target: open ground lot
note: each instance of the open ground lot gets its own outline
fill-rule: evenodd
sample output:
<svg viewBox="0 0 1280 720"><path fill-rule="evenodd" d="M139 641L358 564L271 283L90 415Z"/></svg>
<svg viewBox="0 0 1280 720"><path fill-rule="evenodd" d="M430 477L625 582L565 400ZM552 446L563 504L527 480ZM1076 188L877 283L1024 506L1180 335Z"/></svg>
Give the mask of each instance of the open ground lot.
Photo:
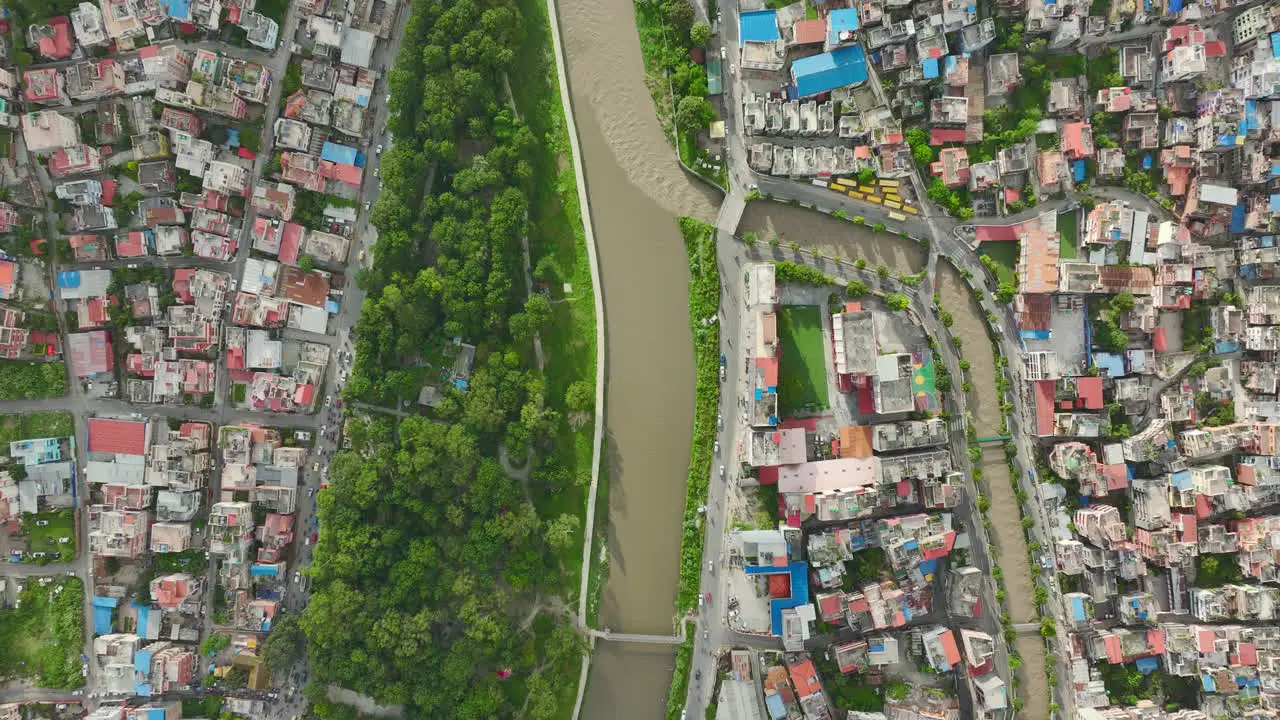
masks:
<svg viewBox="0 0 1280 720"><path fill-rule="evenodd" d="M64 412L40 412L27 414L10 414L0 415L0 453L7 454L10 442L28 439L36 439L56 437L70 437L73 433L73 424L71 414Z"/></svg>
<svg viewBox="0 0 1280 720"><path fill-rule="evenodd" d="M999 282L1015 282L1015 273L1014 269L1017 265L1020 249L1020 243L1016 242L985 242L979 248L980 253L989 257L995 262L994 270Z"/></svg>
<svg viewBox="0 0 1280 720"><path fill-rule="evenodd" d="M76 545L74 521L74 511L70 509L26 515L23 520L23 533L27 540L29 553L44 552L50 554L56 551L61 553L60 561L68 561L74 558ZM59 543L61 538L68 538L67 542ZM42 560L48 561L52 559L47 555ZM27 558L33 562L37 560Z"/></svg>
<svg viewBox="0 0 1280 720"><path fill-rule="evenodd" d="M822 333L821 309L816 306L785 306L778 311L778 331L781 347L781 355L779 375L779 412L786 416L798 411L817 411L829 407Z"/></svg>
<svg viewBox="0 0 1280 720"><path fill-rule="evenodd" d="M1076 259L1078 255L1079 232L1078 227L1078 210L1070 210L1057 215L1057 229L1060 235L1060 259Z"/></svg>
<svg viewBox="0 0 1280 720"><path fill-rule="evenodd" d="M53 689L72 689L83 685L79 659L84 640L83 611L83 586L79 578L57 577L42 585L39 578L25 578L23 591L18 596L18 608L0 611L0 645L6 649L0 656L0 678L34 677L41 687Z"/></svg>

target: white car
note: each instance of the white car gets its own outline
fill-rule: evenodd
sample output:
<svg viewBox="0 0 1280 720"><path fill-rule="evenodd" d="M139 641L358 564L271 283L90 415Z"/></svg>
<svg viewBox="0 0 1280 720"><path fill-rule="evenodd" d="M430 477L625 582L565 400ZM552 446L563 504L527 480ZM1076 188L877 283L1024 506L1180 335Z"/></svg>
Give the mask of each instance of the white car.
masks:
<svg viewBox="0 0 1280 720"><path fill-rule="evenodd" d="M385 97L384 102L388 104L391 100L391 95L387 94Z"/></svg>
<svg viewBox="0 0 1280 720"><path fill-rule="evenodd" d="M384 147L382 144L378 144L376 148L375 152L378 156L379 155L383 152Z"/></svg>
<svg viewBox="0 0 1280 720"><path fill-rule="evenodd" d="M66 536L59 538L57 542L60 544L66 544L71 542L71 538L67 536Z"/></svg>
<svg viewBox="0 0 1280 720"><path fill-rule="evenodd" d="M327 395L325 399L324 406L327 408L331 406L332 404L332 397L331 395Z"/></svg>
<svg viewBox="0 0 1280 720"><path fill-rule="evenodd" d="M371 207L371 202L367 200L364 204L364 210L369 211Z"/></svg>
<svg viewBox="0 0 1280 720"><path fill-rule="evenodd" d="M295 574L293 580L295 584L299 582L300 580L300 571L295 570Z"/></svg>
<svg viewBox="0 0 1280 720"><path fill-rule="evenodd" d="M736 65L734 64L730 64L730 74L732 75L736 75Z"/></svg>
<svg viewBox="0 0 1280 720"><path fill-rule="evenodd" d="M727 51L726 49L723 45L720 49L720 54L722 61L727 59Z"/></svg>

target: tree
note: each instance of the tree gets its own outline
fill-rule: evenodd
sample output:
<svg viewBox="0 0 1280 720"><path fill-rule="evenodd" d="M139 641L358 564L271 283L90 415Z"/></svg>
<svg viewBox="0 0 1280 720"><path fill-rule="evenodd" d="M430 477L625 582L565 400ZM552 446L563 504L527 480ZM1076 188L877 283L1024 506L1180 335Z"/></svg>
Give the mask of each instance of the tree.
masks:
<svg viewBox="0 0 1280 720"><path fill-rule="evenodd" d="M706 127L714 116L714 112L708 100L704 97L697 97L690 95L681 98L676 109L676 122L687 131L697 131Z"/></svg>
<svg viewBox="0 0 1280 720"><path fill-rule="evenodd" d="M890 310L899 311L905 310L910 304L909 299L903 294L893 293L886 296L884 300L885 304Z"/></svg>
<svg viewBox="0 0 1280 720"><path fill-rule="evenodd" d="M871 230L874 232L882 232L886 230L886 226L883 223L877 222L871 225Z"/></svg>
<svg viewBox="0 0 1280 720"><path fill-rule="evenodd" d="M550 322L551 316L551 308L549 300L543 295L539 294L534 294L527 298L524 305L524 314L528 317L531 327L536 330L540 330L545 327Z"/></svg>
<svg viewBox="0 0 1280 720"><path fill-rule="evenodd" d="M919 165L928 165L932 163L934 159L934 151L932 147L926 144L912 146L912 151L915 162Z"/></svg>
<svg viewBox="0 0 1280 720"><path fill-rule="evenodd" d="M1012 283L1007 281L1003 281L998 284L996 294L996 301L1006 304L1012 301L1017 292L1017 287Z"/></svg>
<svg viewBox="0 0 1280 720"><path fill-rule="evenodd" d="M859 183L865 185L875 181L876 177L875 171L870 168L865 168L859 172L857 176Z"/></svg>
<svg viewBox="0 0 1280 720"><path fill-rule="evenodd" d="M699 22L695 22L690 29L690 42L695 47L702 47L706 46L710 38L711 31L708 23Z"/></svg>
<svg viewBox="0 0 1280 720"><path fill-rule="evenodd" d="M1131 292L1123 291L1113 296L1109 302L1109 309L1115 318L1129 312L1134 308L1135 302L1134 297Z"/></svg>
<svg viewBox="0 0 1280 720"><path fill-rule="evenodd" d="M216 633L207 637L200 645L200 651L202 655L209 656L213 656L230 645L230 638L226 635L220 633Z"/></svg>
<svg viewBox="0 0 1280 720"><path fill-rule="evenodd" d="M315 262L313 257L308 254L303 254L298 257L297 264L298 268L304 272L313 272L315 269Z"/></svg>
<svg viewBox="0 0 1280 720"><path fill-rule="evenodd" d="M566 392L566 406L570 411L585 412L594 412L595 401L593 385L585 380L578 380L570 384Z"/></svg>
<svg viewBox="0 0 1280 720"><path fill-rule="evenodd" d="M689 32L694 21L694 11L692 5L686 0L669 0L664 5L664 16L667 22L676 28L677 32L682 33Z"/></svg>
<svg viewBox="0 0 1280 720"><path fill-rule="evenodd" d="M573 545L575 541L574 535L581 526L581 520L578 516L565 513L546 524L546 540L549 547L556 551L562 551Z"/></svg>
<svg viewBox="0 0 1280 720"><path fill-rule="evenodd" d="M864 297L868 293L868 288L864 282L857 280L851 280L846 287L846 294L851 298L855 299Z"/></svg>
<svg viewBox="0 0 1280 720"><path fill-rule="evenodd" d="M887 278L889 275L889 270L885 264L879 264L876 269L876 274L881 278Z"/></svg>

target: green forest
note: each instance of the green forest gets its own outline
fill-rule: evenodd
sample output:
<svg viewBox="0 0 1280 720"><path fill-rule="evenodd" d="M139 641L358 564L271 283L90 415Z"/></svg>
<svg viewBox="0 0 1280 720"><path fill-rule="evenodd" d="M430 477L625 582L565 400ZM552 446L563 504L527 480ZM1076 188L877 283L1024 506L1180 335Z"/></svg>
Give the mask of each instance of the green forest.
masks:
<svg viewBox="0 0 1280 720"><path fill-rule="evenodd" d="M563 126L548 69L554 72L539 4L505 0L433 0L411 4L398 59L388 76L394 143L381 156L382 193L370 216L379 233L370 264L356 278L367 294L358 323L347 400L392 408L406 408L428 384L444 394L439 404L407 419L375 412L370 420L349 416L345 427L352 444L329 463L330 487L318 496L321 527L313 567L314 594L298 622L306 637L314 685L334 683L371 696L383 705L406 705L405 717L562 717L571 712L585 641L573 627L570 607L576 598L581 542L582 486L591 473L582 456L583 417L594 405L594 325L589 282L583 283L575 253L574 187L557 164ZM528 232L537 269L534 276L556 289L570 279L581 296L553 304L540 293L526 299L519 243ZM448 383L456 339L476 346L475 362L465 393ZM317 717L351 717L353 711L319 701L312 709ZM545 375L535 361L532 338L541 331L548 356ZM509 105L508 81L520 109L533 113L527 126Z"/></svg>

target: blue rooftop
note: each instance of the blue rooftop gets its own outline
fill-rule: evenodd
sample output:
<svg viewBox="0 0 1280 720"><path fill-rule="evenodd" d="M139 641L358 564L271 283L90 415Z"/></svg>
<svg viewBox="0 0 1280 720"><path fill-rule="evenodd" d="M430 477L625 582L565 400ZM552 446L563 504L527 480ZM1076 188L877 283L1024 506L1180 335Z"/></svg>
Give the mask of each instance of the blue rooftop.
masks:
<svg viewBox="0 0 1280 720"><path fill-rule="evenodd" d="M357 151L355 148L326 141L322 147L321 157L322 159L341 164L356 165Z"/></svg>
<svg viewBox="0 0 1280 720"><path fill-rule="evenodd" d="M1280 57L1280 32L1272 32L1270 35L1270 40L1273 57Z"/></svg>
<svg viewBox="0 0 1280 720"><path fill-rule="evenodd" d="M740 44L750 41L757 42L768 42L781 39L775 10L764 10L740 14Z"/></svg>
<svg viewBox="0 0 1280 720"><path fill-rule="evenodd" d="M781 694L777 693L766 695L766 703L770 716L774 720L783 720L789 716Z"/></svg>
<svg viewBox="0 0 1280 720"><path fill-rule="evenodd" d="M776 637L782 637L782 626L781 615L782 611L809 603L808 571L808 564L804 562L793 562L784 567L764 566L747 566L743 568L747 575L770 575L787 573L790 580L791 597L784 599L775 599L771 601L771 632Z"/></svg>
<svg viewBox="0 0 1280 720"><path fill-rule="evenodd" d="M1235 233L1245 233L1245 226L1247 209L1244 204L1239 204L1233 207L1230 223L1230 232ZM1273 195L1271 202L1274 212L1275 200L1277 196Z"/></svg>
<svg viewBox="0 0 1280 720"><path fill-rule="evenodd" d="M1106 352L1099 352L1094 355L1094 364L1098 367L1100 371L1106 372L1110 377L1117 378L1126 375L1124 358L1122 354Z"/></svg>
<svg viewBox="0 0 1280 720"><path fill-rule="evenodd" d="M859 29L860 23L857 8L841 8L829 12L827 45L832 48L841 42L839 36L841 32L852 32Z"/></svg>
<svg viewBox="0 0 1280 720"><path fill-rule="evenodd" d="M940 70L938 58L927 58L921 62L922 67L923 77L927 79L934 79L940 76Z"/></svg>
<svg viewBox="0 0 1280 720"><path fill-rule="evenodd" d="M792 76L796 91L796 97L805 97L864 82L868 77L865 52L859 44L836 49L831 52L800 59L792 62Z"/></svg>
<svg viewBox="0 0 1280 720"><path fill-rule="evenodd" d="M1159 660L1155 657L1144 657L1136 660L1135 665L1140 672L1145 675L1150 674L1159 669Z"/></svg>
<svg viewBox="0 0 1280 720"><path fill-rule="evenodd" d="M279 572L278 566L273 564L255 564L251 566L250 571L252 576L278 576Z"/></svg>
<svg viewBox="0 0 1280 720"><path fill-rule="evenodd" d="M1074 161L1072 166L1073 170L1073 180L1078 183L1084 181L1086 178L1086 162L1082 159Z"/></svg>
<svg viewBox="0 0 1280 720"><path fill-rule="evenodd" d="M1170 14L1175 14L1181 12L1183 5L1183 0L1169 0L1168 7Z"/></svg>
<svg viewBox="0 0 1280 720"><path fill-rule="evenodd" d="M1180 491L1184 491L1190 489L1193 485L1192 477L1189 470L1185 470L1171 473L1171 484Z"/></svg>
<svg viewBox="0 0 1280 720"><path fill-rule="evenodd" d="M80 272L76 271L62 271L57 273L57 283L59 288L76 288L80 286L81 282Z"/></svg>
<svg viewBox="0 0 1280 720"><path fill-rule="evenodd" d="M172 18L188 22L191 18L190 4L189 0L162 0L163 5L165 6L167 15Z"/></svg>

